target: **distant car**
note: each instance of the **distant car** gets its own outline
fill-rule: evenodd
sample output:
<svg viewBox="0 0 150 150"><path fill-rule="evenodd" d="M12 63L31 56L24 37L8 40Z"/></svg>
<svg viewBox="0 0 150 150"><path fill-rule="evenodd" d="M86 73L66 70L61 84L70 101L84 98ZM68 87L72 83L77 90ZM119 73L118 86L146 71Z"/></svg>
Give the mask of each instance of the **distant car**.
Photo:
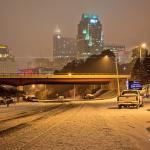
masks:
<svg viewBox="0 0 150 150"><path fill-rule="evenodd" d="M38 99L35 97L29 97L25 100L28 102L38 102Z"/></svg>
<svg viewBox="0 0 150 150"><path fill-rule="evenodd" d="M10 103L14 103L14 98L9 96L6 96L5 99L6 102L10 104Z"/></svg>
<svg viewBox="0 0 150 150"><path fill-rule="evenodd" d="M0 105L7 105L8 108L9 104L14 103L14 98L7 96L5 97L0 97Z"/></svg>
<svg viewBox="0 0 150 150"><path fill-rule="evenodd" d="M5 99L2 97L0 97L0 105L5 105L6 103Z"/></svg>
<svg viewBox="0 0 150 150"><path fill-rule="evenodd" d="M64 96L58 96L59 101L60 100L63 100L64 98Z"/></svg>
<svg viewBox="0 0 150 150"><path fill-rule="evenodd" d="M96 97L92 94L86 94L84 97L84 99L94 99Z"/></svg>
<svg viewBox="0 0 150 150"><path fill-rule="evenodd" d="M137 108L142 107L143 105L143 94L142 96L139 90L124 90L121 94L121 95L117 97L118 108L122 108L122 106L126 107L133 106Z"/></svg>

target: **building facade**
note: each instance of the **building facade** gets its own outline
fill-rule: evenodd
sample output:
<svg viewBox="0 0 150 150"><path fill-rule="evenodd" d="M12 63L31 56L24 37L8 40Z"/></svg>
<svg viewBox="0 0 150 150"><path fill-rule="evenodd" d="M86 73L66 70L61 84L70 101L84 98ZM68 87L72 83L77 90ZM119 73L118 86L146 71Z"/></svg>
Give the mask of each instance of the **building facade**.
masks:
<svg viewBox="0 0 150 150"><path fill-rule="evenodd" d="M0 72L1 74L6 73L16 73L17 69L17 65L14 58L9 52L9 50L7 46L2 44L0 44Z"/></svg>
<svg viewBox="0 0 150 150"><path fill-rule="evenodd" d="M7 46L0 44L0 59L4 59L9 57L9 51Z"/></svg>
<svg viewBox="0 0 150 150"><path fill-rule="evenodd" d="M98 16L92 14L88 14L84 13L82 16L80 23L78 25L77 42L77 46L78 54L77 52L78 58L79 59L85 59L90 56L96 54L100 54L103 48L103 40L102 25L98 17Z"/></svg>
<svg viewBox="0 0 150 150"><path fill-rule="evenodd" d="M75 59L76 59L76 39L74 38L66 37L62 36L61 32L58 26L57 26L53 36L53 59L54 63L56 66L60 66L61 67Z"/></svg>

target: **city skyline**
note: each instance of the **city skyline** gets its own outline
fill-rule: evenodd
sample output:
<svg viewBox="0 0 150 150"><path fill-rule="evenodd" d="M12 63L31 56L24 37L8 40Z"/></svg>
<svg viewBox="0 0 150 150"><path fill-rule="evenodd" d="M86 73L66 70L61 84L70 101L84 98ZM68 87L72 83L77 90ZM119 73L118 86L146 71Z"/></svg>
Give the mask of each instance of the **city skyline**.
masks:
<svg viewBox="0 0 150 150"><path fill-rule="evenodd" d="M56 25L58 24L60 27L64 36L71 37L76 37L77 33L77 25L80 19L82 13L87 12L96 14L100 19L103 25L104 39L106 43L119 43L124 45L128 48L136 45L144 41L149 45L150 43L149 39L148 30L150 24L149 19L150 15L148 7L150 3L150 0L129 0L123 1L117 0L113 0L109 1L105 0L97 1L99 0L89 1L85 2L81 0L77 0L76 2L70 2L69 0L57 1L59 0L52 1L46 0L42 1L36 0L25 1L25 0L20 1L16 0L11 1L7 0L0 0L1 3L0 8L0 20L2 20L0 27L0 43L7 45L14 55L18 57L48 57L52 57L53 46L52 43L52 36Z"/></svg>

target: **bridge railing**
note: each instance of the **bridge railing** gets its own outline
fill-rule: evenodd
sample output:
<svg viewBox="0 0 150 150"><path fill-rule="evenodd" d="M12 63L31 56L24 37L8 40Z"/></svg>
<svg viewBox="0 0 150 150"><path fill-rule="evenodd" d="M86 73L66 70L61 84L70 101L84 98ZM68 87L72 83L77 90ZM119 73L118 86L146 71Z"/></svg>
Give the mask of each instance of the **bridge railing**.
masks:
<svg viewBox="0 0 150 150"><path fill-rule="evenodd" d="M18 74L12 73L10 74L0 74L0 78L128 78L129 80L130 76L131 75L121 74L123 75L118 75L118 76L115 74Z"/></svg>

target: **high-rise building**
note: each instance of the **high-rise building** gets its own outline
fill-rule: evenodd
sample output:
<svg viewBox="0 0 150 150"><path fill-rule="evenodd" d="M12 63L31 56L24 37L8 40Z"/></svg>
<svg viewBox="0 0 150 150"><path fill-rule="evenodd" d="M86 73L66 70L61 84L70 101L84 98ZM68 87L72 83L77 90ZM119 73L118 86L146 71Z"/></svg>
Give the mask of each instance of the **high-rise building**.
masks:
<svg viewBox="0 0 150 150"><path fill-rule="evenodd" d="M7 46L0 44L0 59L3 59L9 57L9 51Z"/></svg>
<svg viewBox="0 0 150 150"><path fill-rule="evenodd" d="M1 44L0 45L0 73L16 73L17 67L16 63L14 58L9 52L8 46Z"/></svg>
<svg viewBox="0 0 150 150"><path fill-rule="evenodd" d="M58 26L57 26L53 36L53 60L55 65L58 66L62 67L63 66L76 58L76 39L74 38L67 37L63 37L60 30Z"/></svg>
<svg viewBox="0 0 150 150"><path fill-rule="evenodd" d="M78 25L77 41L78 59L85 59L91 55L96 54L100 54L103 48L103 39L102 26L101 22L98 17L97 15L89 14L85 13L81 15L83 16L82 17L80 23Z"/></svg>

